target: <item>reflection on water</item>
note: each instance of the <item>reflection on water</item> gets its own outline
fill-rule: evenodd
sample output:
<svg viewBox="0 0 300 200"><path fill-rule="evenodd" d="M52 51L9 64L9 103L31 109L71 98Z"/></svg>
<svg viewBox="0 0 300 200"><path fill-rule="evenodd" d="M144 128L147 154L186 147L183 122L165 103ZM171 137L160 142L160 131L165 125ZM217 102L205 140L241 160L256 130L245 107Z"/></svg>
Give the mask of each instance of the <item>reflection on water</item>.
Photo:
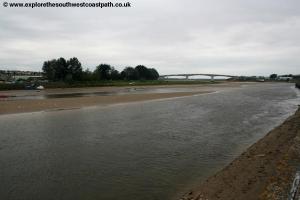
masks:
<svg viewBox="0 0 300 200"><path fill-rule="evenodd" d="M110 92L91 92L89 93L65 93L51 94L33 95L7 95L0 97L3 100L15 100L32 99L43 99L62 98L66 98L83 97L102 96L114 95L116 93Z"/></svg>
<svg viewBox="0 0 300 200"><path fill-rule="evenodd" d="M6 115L0 116L0 199L56 199L69 200L96 199L111 200L115 199L134 200L160 200L170 199L179 189L198 180L202 180L224 166L250 145L260 138L297 108L296 94L289 84L267 84L259 86L250 86L237 89L233 89L217 93L170 100L164 100L67 111Z"/></svg>
<svg viewBox="0 0 300 200"><path fill-rule="evenodd" d="M16 100L33 99L31 100L38 99L43 99L64 98L70 98L83 97L104 96L120 95L131 94L135 94L156 93L164 93L181 92L185 92L196 91L195 89L183 88L126 88L118 91L112 91L106 92L108 91L92 92L76 92L70 93L72 92L60 93L51 94L40 92L42 91L35 91L38 93L32 93L32 91L28 94L24 93L16 95L2 94L0 94L0 100Z"/></svg>

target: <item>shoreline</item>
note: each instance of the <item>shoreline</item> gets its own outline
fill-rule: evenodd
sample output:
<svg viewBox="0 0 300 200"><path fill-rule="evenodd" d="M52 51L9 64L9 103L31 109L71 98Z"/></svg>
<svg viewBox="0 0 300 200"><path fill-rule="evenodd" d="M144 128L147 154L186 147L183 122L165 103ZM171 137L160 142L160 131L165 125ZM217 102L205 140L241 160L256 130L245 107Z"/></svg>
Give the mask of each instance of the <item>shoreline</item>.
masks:
<svg viewBox="0 0 300 200"><path fill-rule="evenodd" d="M224 168L204 181L200 183L194 188L177 199L184 200L213 200L217 199L236 200L276 200L287 199L297 168L299 171L300 159L300 108L298 108L294 115L288 118L280 125L272 130L265 136L251 146Z"/></svg>
<svg viewBox="0 0 300 200"><path fill-rule="evenodd" d="M242 82L224 82L216 84L214 83L202 84L192 84L188 85L184 84L164 85L137 85L115 86L107 86L91 87L69 88L46 88L45 90L41 90L37 93L38 90L0 90L0 94L13 94L17 92L23 93L36 94L43 93L54 94L62 93L75 92L81 92L100 91L104 91L102 92L109 91L119 91L123 89L141 89L145 88L149 89L164 88L200 88L198 89L207 88L222 88L235 87L239 87L242 85L265 84L264 83Z"/></svg>
<svg viewBox="0 0 300 200"><path fill-rule="evenodd" d="M11 114L24 113L44 111L67 110L78 108L98 106L114 105L115 104L136 102L170 98L190 96L202 94L207 94L215 91L199 91L197 92L187 92L165 93L160 93L138 94L117 95L111 96L105 96L85 97L65 98L45 99L25 100L27 99L22 100L2 101L0 105L0 115Z"/></svg>
<svg viewBox="0 0 300 200"><path fill-rule="evenodd" d="M66 98L44 99L26 100L6 101L2 101L0 105L0 115L9 114L23 113L44 111L59 110L67 110L81 108L85 107L100 106L110 105L122 103L128 103L133 102L146 101L160 99L165 99L177 97L191 96L201 94L210 93L214 91L206 91L198 92L188 92L166 93L137 94L120 95L110 96L85 97Z"/></svg>
<svg viewBox="0 0 300 200"><path fill-rule="evenodd" d="M178 97L191 96L201 94L206 94L230 88L236 88L252 83L222 83L218 84L194 85L185 85L149 86L127 87L100 87L88 88L48 89L40 91L30 90L16 90L6 91L5 93L1 92L0 95L5 96L21 97L21 99L13 100L0 99L0 115L43 111L56 110L64 110L87 107L98 106L103 106L122 103L136 102L160 99L164 99ZM83 94L94 93L98 92L107 93L117 93L112 95L92 96L81 96L79 97L39 99L35 97L41 97L44 95L66 95L74 93L81 93ZM127 91L136 90L137 89L173 89L173 91L157 92L150 91L145 93L131 93ZM33 97L37 99L25 99L28 97Z"/></svg>

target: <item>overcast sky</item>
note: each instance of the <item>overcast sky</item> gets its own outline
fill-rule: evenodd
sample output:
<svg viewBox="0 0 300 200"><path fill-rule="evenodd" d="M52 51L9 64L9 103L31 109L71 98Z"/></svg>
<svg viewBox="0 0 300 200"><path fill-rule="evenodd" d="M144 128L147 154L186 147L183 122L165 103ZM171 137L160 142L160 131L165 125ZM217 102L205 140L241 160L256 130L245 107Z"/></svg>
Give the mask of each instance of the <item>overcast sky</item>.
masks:
<svg viewBox="0 0 300 200"><path fill-rule="evenodd" d="M42 65L45 60L61 57L69 58L75 56L80 60L84 67L93 70L99 63L108 63L120 69L126 66L135 66L139 64L158 69L160 74L183 73L219 73L237 75L268 75L272 73L284 74L289 73L300 74L300 0L131 0L132 8L28 8L6 8L1 5L0 10L0 69L41 70ZM10 2L20 2L23 0L6 0Z"/></svg>

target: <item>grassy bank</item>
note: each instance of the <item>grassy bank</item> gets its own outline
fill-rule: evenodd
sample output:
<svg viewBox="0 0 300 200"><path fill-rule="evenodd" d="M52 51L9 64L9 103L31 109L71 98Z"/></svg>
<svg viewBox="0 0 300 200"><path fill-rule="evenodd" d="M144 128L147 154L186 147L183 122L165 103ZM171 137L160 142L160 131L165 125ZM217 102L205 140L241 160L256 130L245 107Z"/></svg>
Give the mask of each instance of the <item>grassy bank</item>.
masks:
<svg viewBox="0 0 300 200"><path fill-rule="evenodd" d="M186 85L197 84L202 84L221 83L225 81L216 81L212 82L208 80L154 80L152 81L105 81L83 82L76 82L70 83L62 82L58 82L40 83L46 88L70 88L91 87L95 87L116 86L132 86L137 85L135 86L158 85L175 85L182 84ZM24 84L0 84L0 90L20 90L25 89L26 83L22 83Z"/></svg>

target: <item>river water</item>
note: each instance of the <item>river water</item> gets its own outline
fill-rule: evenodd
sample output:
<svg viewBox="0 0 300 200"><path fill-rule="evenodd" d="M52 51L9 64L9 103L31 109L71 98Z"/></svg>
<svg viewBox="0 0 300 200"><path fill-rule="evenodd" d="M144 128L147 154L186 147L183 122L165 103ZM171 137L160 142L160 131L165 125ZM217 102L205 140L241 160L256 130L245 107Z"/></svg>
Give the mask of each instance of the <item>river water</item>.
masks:
<svg viewBox="0 0 300 200"><path fill-rule="evenodd" d="M66 92L64 91L60 93L59 92L51 93L47 92L49 91L39 90L23 90L15 92L13 92L13 94L6 94L4 93L8 91L2 92L0 90L0 101L6 101L27 100L50 99L65 98L87 97L106 96L124 95L135 94L144 94L163 93L186 92L194 92L199 91L197 88L189 87L182 88L178 87L173 88L169 87L163 87L159 88L151 87L135 87L137 88L131 87L133 88L118 88L117 90L113 91L98 91Z"/></svg>
<svg viewBox="0 0 300 200"><path fill-rule="evenodd" d="M249 85L239 88L229 88L219 92L179 98L124 104L102 107L96 107L64 111L44 112L4 115L0 116L0 199L11 200L21 199L28 200L110 200L114 199L131 200L164 200L173 198L179 192L208 177L226 165L252 144L262 137L275 126L279 124L296 110L299 103L299 96L291 84L260 84L258 85Z"/></svg>

